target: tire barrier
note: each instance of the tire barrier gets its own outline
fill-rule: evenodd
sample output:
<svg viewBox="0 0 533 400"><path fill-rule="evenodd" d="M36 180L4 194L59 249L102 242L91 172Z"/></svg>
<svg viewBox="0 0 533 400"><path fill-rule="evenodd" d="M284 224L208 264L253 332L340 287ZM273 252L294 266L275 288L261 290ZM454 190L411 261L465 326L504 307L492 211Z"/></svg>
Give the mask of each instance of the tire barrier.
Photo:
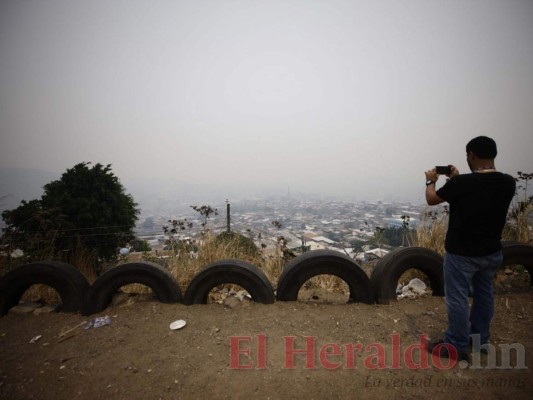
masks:
<svg viewBox="0 0 533 400"><path fill-rule="evenodd" d="M296 301L300 289L306 281L318 275L326 274L335 275L346 282L350 290L349 297L349 302L354 302L373 303L373 298L370 281L367 275L362 268L350 258L338 252L330 250L315 250L301 255L292 260L284 269L279 279L277 289L277 300L282 301Z"/></svg>
<svg viewBox="0 0 533 400"><path fill-rule="evenodd" d="M97 278L87 293L86 300L82 309L82 315L90 315L102 311L109 305L115 292L121 287L128 284L137 283L145 285L151 288L155 293L160 302L165 303L176 303L180 302L182 297L178 284L169 271L157 264L149 262L136 262L119 265L109 270Z"/></svg>
<svg viewBox="0 0 533 400"><path fill-rule="evenodd" d="M266 304L274 303L275 299L274 293L271 285L267 277L262 270L248 262L237 259L227 259L214 262L199 272L192 280L189 284L183 299L183 303L187 305L207 303L208 295L212 288L221 284L234 284L240 286L249 293L253 301Z"/></svg>
<svg viewBox="0 0 533 400"><path fill-rule="evenodd" d="M66 312L75 312L81 309L84 301L84 297L89 289L89 283L77 268L69 264L56 261L41 261L20 266L8 272L0 278L0 316L5 315L11 308L19 303L22 296L27 289L36 284L42 284L50 286L57 291L62 301L61 309Z"/></svg>
<svg viewBox="0 0 533 400"><path fill-rule="evenodd" d="M501 268L504 268L511 265L520 265L524 266L527 270L529 274L530 278L530 285L533 285L533 246L524 243L514 242L502 242L503 249L502 250L503 256L503 260Z"/></svg>
<svg viewBox="0 0 533 400"><path fill-rule="evenodd" d="M400 277L409 269L419 270L427 276L434 296L444 296L443 257L430 249L418 247L409 247L392 250L378 262L369 278L361 267L349 257L333 250L317 250L305 253L292 260L284 269L279 279L276 296L267 277L262 270L246 261L235 259L220 260L209 265L197 274L189 284L183 299L184 304L205 304L212 289L221 284L235 284L247 291L255 302L270 304L276 301L296 301L300 289L307 280L322 274L335 275L346 282L350 290L349 302L388 304L397 298L396 289ZM151 288L162 303L177 303L182 301L181 291L176 281L169 271L157 264L148 262L127 263L113 268L103 274L90 286L85 277L72 265L56 261L41 261L20 266L0 277L0 316L4 315L14 306L18 304L25 291L35 284L47 285L56 290L61 298L63 312L81 311L83 315L90 315L102 311L109 305L115 292L122 286L133 283L143 284ZM517 242L502 242L503 263L502 268L513 265L522 265L528 272L533 286L533 246Z"/></svg>
<svg viewBox="0 0 533 400"><path fill-rule="evenodd" d="M375 301L379 304L389 304L391 300L397 300L396 290L399 280L403 273L410 269L418 270L427 275L434 296L444 296L443 257L434 251L426 248L418 247L409 247L394 250L390 252L379 261L372 272L370 280L373 288Z"/></svg>

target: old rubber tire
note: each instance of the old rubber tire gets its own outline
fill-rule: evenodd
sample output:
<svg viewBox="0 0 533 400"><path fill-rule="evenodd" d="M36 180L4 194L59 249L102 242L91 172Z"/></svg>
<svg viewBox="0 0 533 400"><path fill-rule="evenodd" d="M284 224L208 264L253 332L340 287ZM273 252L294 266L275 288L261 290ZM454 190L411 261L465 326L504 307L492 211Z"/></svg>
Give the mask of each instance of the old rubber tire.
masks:
<svg viewBox="0 0 533 400"><path fill-rule="evenodd" d="M529 274L530 278L530 284L533 285L533 246L524 243L514 242L502 242L503 249L502 250L503 257L502 268L512 265L520 265L524 266L527 270Z"/></svg>
<svg viewBox="0 0 533 400"><path fill-rule="evenodd" d="M119 288L128 284L137 283L145 285L149 287L153 290L160 302L165 303L177 303L181 301L181 293L178 284L172 275L163 267L157 264L149 262L136 262L119 265L109 270L96 279L87 294L85 303L82 311L83 315L89 315L100 312L106 308L111 301L113 296Z"/></svg>
<svg viewBox="0 0 533 400"><path fill-rule="evenodd" d="M22 296L27 289L36 284L42 284L50 286L57 291L62 301L62 310L66 312L75 312L80 310L84 301L84 297L89 288L89 284L86 279L77 268L69 264L57 261L41 261L20 266L8 272L0 278L0 316L5 315L11 308L19 303Z"/></svg>
<svg viewBox="0 0 533 400"><path fill-rule="evenodd" d="M374 291L375 300L379 304L389 304L390 300L397 300L396 290L399 280L403 273L410 269L418 270L427 275L434 296L444 296L443 257L434 251L426 248L418 247L410 247L397 249L390 252L378 262L371 275L371 280Z"/></svg>
<svg viewBox="0 0 533 400"><path fill-rule="evenodd" d="M234 284L240 286L249 293L253 301L266 304L272 304L275 300L274 293L270 282L262 270L250 263L239 259L228 259L217 261L209 265L199 272L191 281L188 286L182 302L187 305L207 303L208 295L211 290L216 286L223 284Z"/></svg>
<svg viewBox="0 0 533 400"><path fill-rule="evenodd" d="M290 261L284 269L279 279L277 290L277 300L282 301L296 301L300 289L306 281L318 275L328 274L336 276L345 281L349 288L349 302L361 302L370 304L373 303L373 298L370 280L362 268L348 256L332 250L315 250L303 254Z"/></svg>

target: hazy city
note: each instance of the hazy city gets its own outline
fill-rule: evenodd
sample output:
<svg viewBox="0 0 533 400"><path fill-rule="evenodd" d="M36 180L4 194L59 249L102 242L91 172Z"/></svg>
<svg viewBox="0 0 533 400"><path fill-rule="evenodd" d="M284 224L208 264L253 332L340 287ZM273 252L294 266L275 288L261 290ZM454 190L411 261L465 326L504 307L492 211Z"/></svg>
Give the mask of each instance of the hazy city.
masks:
<svg viewBox="0 0 533 400"><path fill-rule="evenodd" d="M287 241L288 249L299 249L304 245L311 249L329 248L351 253L355 242L368 243L374 236L377 228L416 228L429 208L423 205L415 205L408 203L376 201L359 201L295 196L288 193L284 196L250 199L233 202L230 200L208 204L217 211L217 215L211 214L206 227L215 234L228 230L228 204L230 219L229 230L252 238L258 247L274 247L278 237L283 236ZM182 238L200 238L199 232L203 230L201 216L190 207L204 204L190 204L177 200L161 198L145 205L136 227L136 234L149 242L152 248L161 248L169 235L163 235L163 226L170 226L169 220L185 221L193 224L192 228L185 229L175 236ZM437 207L434 211L440 212L443 208Z"/></svg>

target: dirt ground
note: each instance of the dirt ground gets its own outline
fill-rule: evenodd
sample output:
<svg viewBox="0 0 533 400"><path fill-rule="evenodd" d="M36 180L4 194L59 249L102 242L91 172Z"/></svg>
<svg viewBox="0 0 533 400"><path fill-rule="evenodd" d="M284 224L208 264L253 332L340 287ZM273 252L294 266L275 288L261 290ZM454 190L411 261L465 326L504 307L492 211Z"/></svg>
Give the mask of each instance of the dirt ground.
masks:
<svg viewBox="0 0 533 400"><path fill-rule="evenodd" d="M21 315L10 313L0 319L0 398L5 399L240 399L419 399L533 399L533 375L530 369L533 362L533 290L528 288L517 291L501 291L496 297L496 310L491 332L496 357L482 355L468 366L431 357L425 361L426 352L419 349L420 335L426 334L433 338L441 337L446 326L446 310L443 298L430 296L413 300L405 299L389 305L331 304L320 302L278 302L271 305L257 304L246 300L232 308L218 304L186 306L180 304L170 305L151 300L141 300L110 307L100 314L89 317L74 314L58 313ZM85 330L79 325L95 316L111 316L111 324ZM171 330L168 325L179 318L188 323L182 330ZM505 359L507 344L513 345L509 365ZM29 343L36 335L43 335L36 343Z"/></svg>

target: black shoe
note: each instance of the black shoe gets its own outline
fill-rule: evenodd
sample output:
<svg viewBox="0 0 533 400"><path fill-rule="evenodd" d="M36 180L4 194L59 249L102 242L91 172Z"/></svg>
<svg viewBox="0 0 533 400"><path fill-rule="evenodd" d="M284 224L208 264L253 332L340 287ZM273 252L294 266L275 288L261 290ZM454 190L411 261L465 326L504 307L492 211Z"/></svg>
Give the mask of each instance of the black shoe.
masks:
<svg viewBox="0 0 533 400"><path fill-rule="evenodd" d="M429 342L427 346L427 352L433 355L435 347L440 346L436 355L442 358L451 358L451 355L449 351L449 346L455 347L448 343L445 344L443 340L435 342ZM469 354L465 352L459 352L457 349L455 358L459 361L469 361Z"/></svg>

